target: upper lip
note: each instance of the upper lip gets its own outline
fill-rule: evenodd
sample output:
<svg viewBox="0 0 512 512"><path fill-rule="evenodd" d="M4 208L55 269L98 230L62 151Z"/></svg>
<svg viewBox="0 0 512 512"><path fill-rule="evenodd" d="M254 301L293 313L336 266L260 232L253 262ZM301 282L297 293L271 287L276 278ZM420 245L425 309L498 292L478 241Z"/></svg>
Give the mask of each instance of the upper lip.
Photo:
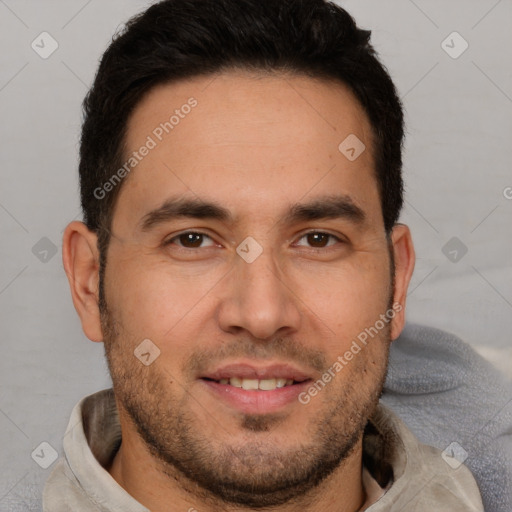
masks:
<svg viewBox="0 0 512 512"><path fill-rule="evenodd" d="M200 378L205 378L218 381L222 379L227 379L234 377L245 379L255 379L260 380L278 378L291 379L295 381L301 382L312 378L311 374L305 372L290 364L273 364L264 366L260 366L244 363L233 363L219 367L200 376Z"/></svg>

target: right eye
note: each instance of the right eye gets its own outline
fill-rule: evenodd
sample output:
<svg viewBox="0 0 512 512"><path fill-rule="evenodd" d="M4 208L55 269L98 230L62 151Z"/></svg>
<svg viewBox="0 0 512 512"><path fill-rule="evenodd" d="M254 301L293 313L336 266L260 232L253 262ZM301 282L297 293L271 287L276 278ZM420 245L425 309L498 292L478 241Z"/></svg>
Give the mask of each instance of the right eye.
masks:
<svg viewBox="0 0 512 512"><path fill-rule="evenodd" d="M187 231L174 236L165 242L164 243L165 246L175 244L182 248L193 249L204 247L210 247L214 245L213 240L207 234L199 232L191 231ZM210 242L207 246L201 246L207 238Z"/></svg>

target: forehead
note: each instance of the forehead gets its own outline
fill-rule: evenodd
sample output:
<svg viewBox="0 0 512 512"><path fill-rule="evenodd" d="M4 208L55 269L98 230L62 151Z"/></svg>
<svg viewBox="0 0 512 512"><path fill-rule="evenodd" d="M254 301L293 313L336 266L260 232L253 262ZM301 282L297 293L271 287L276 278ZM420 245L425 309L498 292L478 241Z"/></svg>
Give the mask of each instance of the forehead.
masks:
<svg viewBox="0 0 512 512"><path fill-rule="evenodd" d="M369 137L370 127L366 114L350 89L341 82L275 72L269 73L232 70L156 86L149 91L137 105L128 122L126 143L128 147L136 146L137 139L142 135L154 132L159 124L171 120L173 137L194 146L200 139L203 144L219 144L233 140L239 142L266 142L261 137L263 133L253 133L253 127L272 124L281 129L285 128L281 137L304 135L310 138L314 133L324 138L329 131L336 139L343 135L343 130L350 126L364 133L365 138ZM188 123L180 123L188 115L187 103L193 97L200 108L193 108L195 114ZM275 138L279 131L266 130L268 142L280 143ZM177 114L180 119L171 119L173 113ZM215 131L209 130L215 126L220 130ZM180 130L173 130L180 124ZM185 126L193 124L190 130ZM177 112L183 109L187 112Z"/></svg>
<svg viewBox="0 0 512 512"><path fill-rule="evenodd" d="M308 194L335 192L351 196L357 204L373 207L371 203L379 202L373 164L371 127L363 109L349 89L341 83L294 75L277 74L273 75L231 71L158 86L152 89L137 106L129 119L125 144L125 161L144 147L149 147L125 179L118 202L129 201L133 218L142 216L147 208L158 206L170 195L186 194L213 199L235 209L258 202L260 211L275 212L278 204L294 202ZM345 139L358 152L365 148L357 159L347 158Z"/></svg>

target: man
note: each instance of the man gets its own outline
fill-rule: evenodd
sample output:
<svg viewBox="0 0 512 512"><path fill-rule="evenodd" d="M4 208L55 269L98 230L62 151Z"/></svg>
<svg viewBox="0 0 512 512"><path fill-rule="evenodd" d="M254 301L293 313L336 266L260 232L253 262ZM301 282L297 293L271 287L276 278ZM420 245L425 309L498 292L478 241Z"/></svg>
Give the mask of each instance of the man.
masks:
<svg viewBox="0 0 512 512"><path fill-rule="evenodd" d="M464 464L455 471L443 461L440 451L420 443L393 412L379 403L386 375L390 344L404 329L406 291L414 266L414 252L409 228L397 222L402 203L401 148L403 133L402 110L393 84L369 45L369 32L358 29L345 10L323 1L169 0L154 5L130 22L104 55L93 86L84 103L85 116L80 149L80 179L84 222L69 223L63 238L63 258L75 306L89 340L103 342L114 387L83 399L74 410L64 440L66 455L56 466L44 490L44 511L239 511L265 509L280 511L483 511L477 483Z"/></svg>

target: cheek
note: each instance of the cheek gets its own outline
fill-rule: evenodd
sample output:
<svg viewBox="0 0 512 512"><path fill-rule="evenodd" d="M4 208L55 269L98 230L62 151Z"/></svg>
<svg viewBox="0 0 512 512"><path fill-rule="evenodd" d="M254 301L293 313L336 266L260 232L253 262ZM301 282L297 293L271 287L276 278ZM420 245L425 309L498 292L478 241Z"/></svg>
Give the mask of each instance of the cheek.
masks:
<svg viewBox="0 0 512 512"><path fill-rule="evenodd" d="M332 268L319 267L313 272L311 267L308 272L300 271L300 290L297 294L308 308L317 316L319 324L326 326L322 331L328 335L333 345L339 350L341 344L348 343L366 328L373 326L386 311L391 290L390 274L388 269L386 255L383 254L379 257L372 255L354 257L353 261L344 263Z"/></svg>
<svg viewBox="0 0 512 512"><path fill-rule="evenodd" d="M126 335L135 340L149 338L162 345L166 339L173 338L184 323L198 323L197 312L201 310L201 303L219 279L216 273L185 273L156 258L146 258L142 255L111 260L113 270L109 269L106 289L107 301L116 313Z"/></svg>

